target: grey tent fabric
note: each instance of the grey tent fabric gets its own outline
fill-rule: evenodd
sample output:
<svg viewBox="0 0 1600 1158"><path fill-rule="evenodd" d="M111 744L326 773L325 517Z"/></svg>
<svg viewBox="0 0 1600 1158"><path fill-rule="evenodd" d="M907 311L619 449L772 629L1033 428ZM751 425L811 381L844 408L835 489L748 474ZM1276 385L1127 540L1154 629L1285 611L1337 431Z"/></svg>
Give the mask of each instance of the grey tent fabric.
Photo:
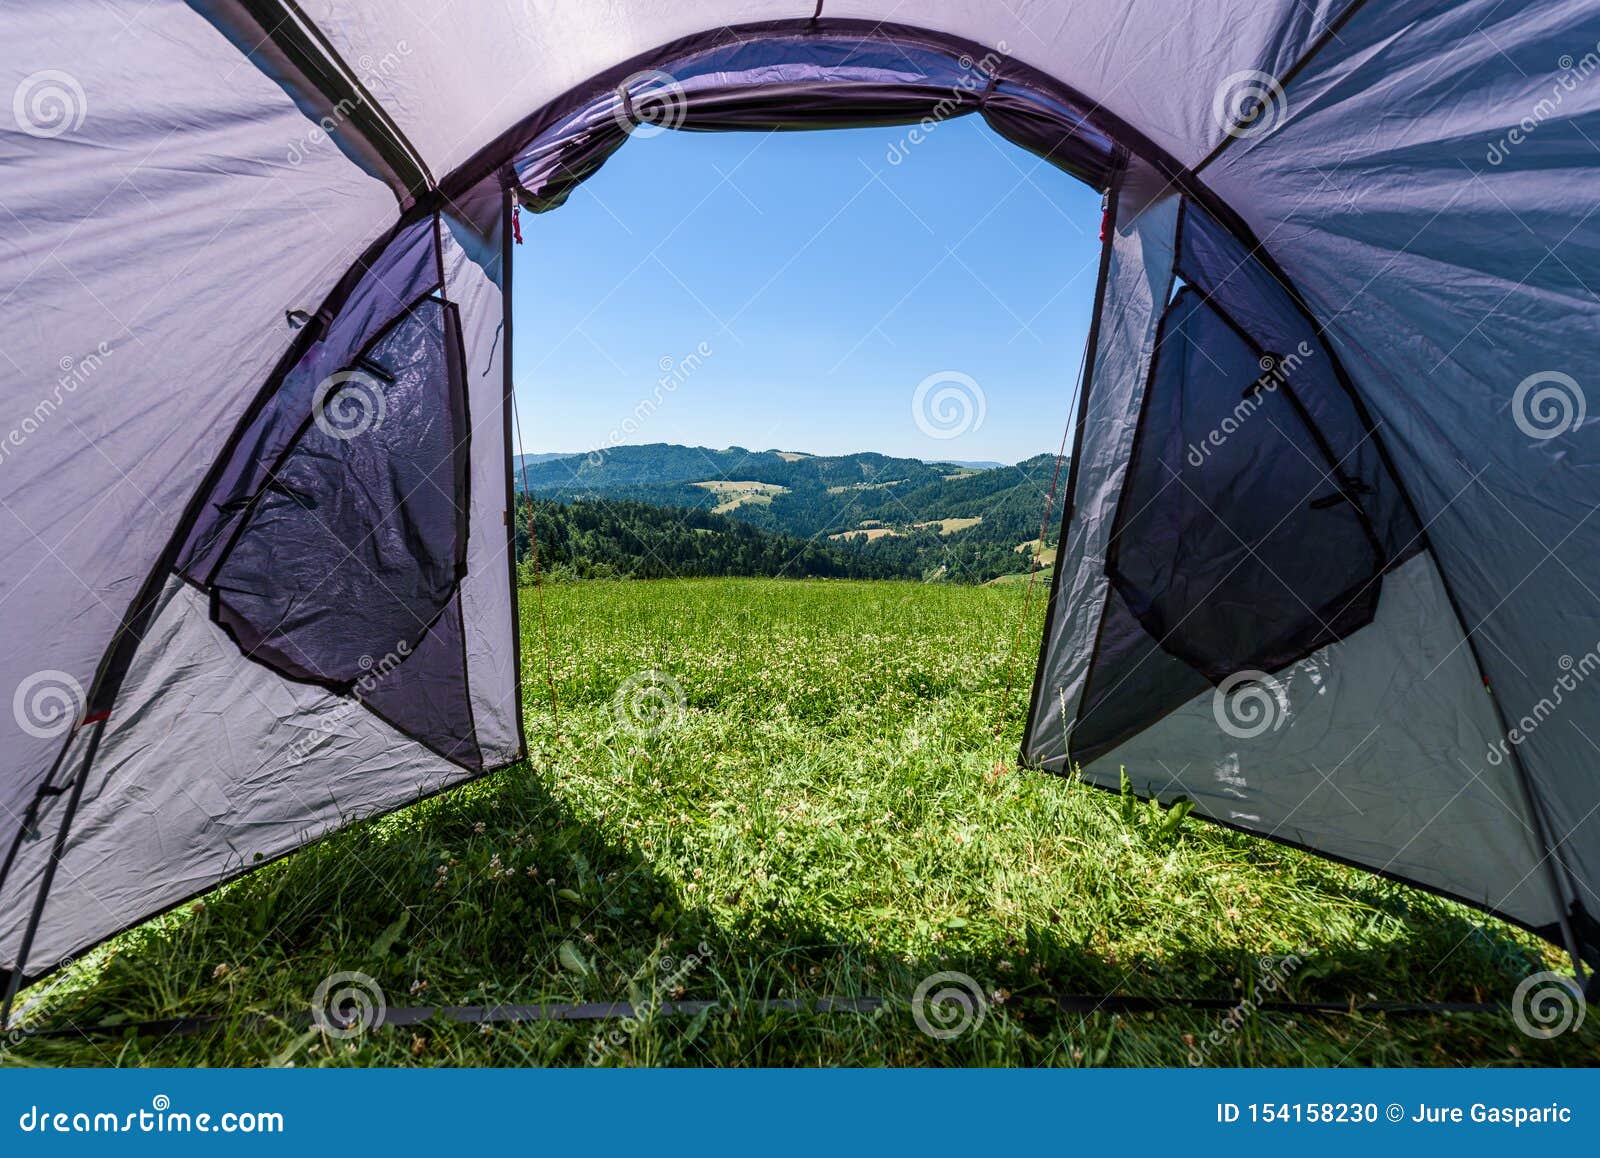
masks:
<svg viewBox="0 0 1600 1158"><path fill-rule="evenodd" d="M8 627L0 681L14 708L0 719L0 955L11 986L145 916L334 828L518 759L522 751L510 518L509 216L514 201L548 208L655 112L626 107L654 91L676 128L798 128L976 114L1035 153L1109 191L1114 204L1049 620L1024 744L1028 760L1107 784L1123 769L1150 795L1190 794L1211 817L1450 894L1600 957L1600 679L1600 600L1593 590L1597 449L1582 382L1597 350L1600 5L1591 0L1378 2L930 1L911 13L883 0L711 0L697 5L491 0L450 8L359 0L159 0L126 14L77 0L17 0L0 13L0 159L0 279L7 307L0 373L0 603ZM450 323L430 396L459 402L466 462L434 481L461 522L450 575L427 568L424 624L373 655L376 686L294 669L233 636L217 580L250 519L266 507L306 524L308 491L280 469L318 391L335 374L373 383L358 360L374 329L431 299ZM1251 592L1283 579L1270 617L1231 594L1229 616L1174 633L1172 620L1216 611L1191 584L1225 534L1196 559L1147 549L1210 512L1252 545L1270 530L1237 517L1260 464L1292 452L1328 467L1284 517L1360 525L1362 613L1332 620L1279 542ZM1265 416L1300 434L1212 460L1227 475L1138 527L1144 570L1108 568L1126 486L1145 487L1162 432L1226 394L1220 378L1308 344ZM1194 370L1169 381L1162 322L1180 297L1196 324L1173 324ZM1264 732L1236 737L1219 723L1241 699L1271 716ZM304 607L261 584L253 594L283 620ZM1298 595L1321 626L1281 637L1293 610ZM429 550L398 567L419 579Z"/></svg>
<svg viewBox="0 0 1600 1158"><path fill-rule="evenodd" d="M121 39L107 36L104 12L89 5L9 4L4 14L4 92L18 96L3 124L5 239L0 252L7 305L5 379L7 453L1 487L8 642L0 661L0 682L13 691L41 671L78 705L131 599L254 391L281 356L290 333L284 309L316 307L393 213L394 196L328 145L305 146L315 128L270 77L242 63L239 53L184 5L153 4ZM62 737L49 720L24 722L0 712L0 744L9 770L0 779L0 815L13 830L58 755ZM285 247L283 236L305 224L318 231L316 245ZM264 304L258 317L238 304L242 287ZM210 288L198 291L186 279L203 273Z"/></svg>
<svg viewBox="0 0 1600 1158"><path fill-rule="evenodd" d="M317 686L287 681L241 655L237 646L213 624L205 600L193 587L174 577L161 595L161 605L123 693L124 708L109 720L35 944L29 949L34 973L54 966L95 940L309 842L322 833L460 781L464 771L350 701ZM28 841L12 871L19 896L35 893L50 855L49 841ZM16 961L23 927L13 905L0 928L0 953ZM65 799L56 796L38 821L44 831L58 821Z"/></svg>
<svg viewBox="0 0 1600 1158"><path fill-rule="evenodd" d="M1081 434L1072 458L1058 568L1028 730L1030 757L1042 757L1041 738L1047 738L1064 760L1067 732L1079 717L1099 623L1098 611L1111 593L1104 562L1133 443L1134 421L1142 401L1145 375L1154 352L1161 314L1172 287L1177 226L1182 202L1158 172L1135 161L1116 190L1109 217L1089 367L1094 390L1083 394L1084 409L1077 421Z"/></svg>
<svg viewBox="0 0 1600 1158"><path fill-rule="evenodd" d="M1519 734L1509 756L1499 749L1461 754L1474 770L1496 759L1520 762L1531 781L1592 945L1600 943L1600 816L1600 685L1586 681L1600 627L1592 564L1600 549L1593 481L1600 428L1583 414L1600 340L1593 167L1600 123L1600 91L1584 77L1596 68L1600 17L1591 3L1507 7L1481 3L1366 7L1340 34L1342 52L1318 56L1285 91L1292 112L1278 131L1222 155L1205 179L1248 214L1319 317L1378 422L1456 599L1505 724ZM1333 211L1310 218L1296 185L1313 169ZM1361 150L1339 145L1336 125L1347 119L1367 126ZM1372 81L1381 68L1383 106L1407 109L1404 129L1380 115Z"/></svg>
<svg viewBox="0 0 1600 1158"><path fill-rule="evenodd" d="M1421 884L1551 932L1561 917L1541 868L1538 838L1522 821L1523 807L1514 772L1504 765L1466 764L1461 758L1485 752L1497 733L1494 714L1429 557L1415 557L1386 578L1374 623L1289 667L1222 692L1209 688L1110 752L1080 766L1086 780L1116 790L1125 770L1139 794L1165 800L1187 796L1201 815Z"/></svg>
<svg viewBox="0 0 1600 1158"><path fill-rule="evenodd" d="M476 743L486 767L502 766L519 758L523 749L517 677L517 634L513 556L503 535L494 532L514 500L510 490L509 465L497 450L502 445L509 454L511 415L504 395L509 354L503 293L505 270L504 247L510 240L502 237L503 195L496 182L473 197L458 199L455 213L442 213L441 246L445 296L459 304L472 438L496 452L473 454L470 463L468 528L466 571L460 583L464 651Z"/></svg>

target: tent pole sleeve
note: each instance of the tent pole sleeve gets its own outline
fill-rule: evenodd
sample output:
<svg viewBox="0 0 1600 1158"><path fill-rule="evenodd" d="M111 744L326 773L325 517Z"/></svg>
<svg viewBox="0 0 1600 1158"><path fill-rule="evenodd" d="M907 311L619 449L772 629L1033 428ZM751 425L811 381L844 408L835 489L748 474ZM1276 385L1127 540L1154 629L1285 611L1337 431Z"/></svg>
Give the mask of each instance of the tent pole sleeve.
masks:
<svg viewBox="0 0 1600 1158"><path fill-rule="evenodd" d="M1283 72L1282 76L1274 79L1280 90L1285 89L1294 79L1339 33L1365 4L1367 0L1350 0L1344 10L1326 24L1314 42ZM1218 158L1232 142L1241 138L1238 130L1247 127L1248 122L1238 122L1225 131L1223 137L1203 159L1192 168L1191 172L1197 175Z"/></svg>
<svg viewBox="0 0 1600 1158"><path fill-rule="evenodd" d="M266 35L299 67L336 110L349 108L350 121L391 168L405 192L400 198L403 209L420 194L433 187L433 179L419 153L317 27L293 0L243 0L243 5L260 22Z"/></svg>
<svg viewBox="0 0 1600 1158"><path fill-rule="evenodd" d="M505 486L506 490L505 510L511 615L510 632L515 643L517 660L514 670L514 683L518 745L524 758L528 755L523 701L520 597L516 552L516 513L518 498L514 476L517 463L513 430L515 400L513 370L513 286L514 266L513 247L517 232L514 221L519 195L514 169L508 165L502 174L503 200L500 228L502 330L501 334L503 447L506 464Z"/></svg>

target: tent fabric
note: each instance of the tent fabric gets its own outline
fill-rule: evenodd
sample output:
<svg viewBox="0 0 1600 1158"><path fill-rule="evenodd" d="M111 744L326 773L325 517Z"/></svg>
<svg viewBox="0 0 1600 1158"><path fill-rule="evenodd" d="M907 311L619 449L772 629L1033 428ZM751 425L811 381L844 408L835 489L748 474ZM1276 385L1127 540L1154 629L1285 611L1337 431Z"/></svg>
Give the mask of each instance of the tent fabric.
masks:
<svg viewBox="0 0 1600 1158"><path fill-rule="evenodd" d="M518 643L514 552L509 549L510 526L505 515L514 502L510 470L511 412L506 403L509 337L505 287L510 268L504 252L511 239L504 237L505 195L498 182L492 182L456 200L455 211L439 215L444 297L458 305L465 368L470 436L478 450L469 461L465 573L458 584L462 642L474 737L484 767L500 767L520 759L524 752L517 672Z"/></svg>
<svg viewBox="0 0 1600 1158"><path fill-rule="evenodd" d="M1243 669L1278 669L1372 621L1383 560L1358 499L1345 500L1328 476L1338 471L1337 459L1320 451L1317 430L1292 401L1293 383L1270 380L1272 359L1198 290L1186 286L1167 304L1158 333L1157 350L1136 422L1130 461L1108 547L1107 574L1134 615L1164 647L1216 683ZM1255 407L1238 421L1253 423L1249 438L1210 438L1219 416L1240 413L1243 402ZM1252 495L1248 502L1231 501L1238 490Z"/></svg>
<svg viewBox="0 0 1600 1158"><path fill-rule="evenodd" d="M1540 844L1525 817L1520 792L1510 767L1463 765L1462 758L1485 751L1498 734L1494 713L1428 555L1413 558L1386 578L1373 624L1266 678L1226 689L1208 688L1101 757L1081 763L1081 774L1088 782L1116 790L1125 771L1138 794L1169 802L1183 795L1194 801L1197 814L1384 873L1509 916L1559 941L1559 913L1540 862Z"/></svg>
<svg viewBox="0 0 1600 1158"><path fill-rule="evenodd" d="M1587 369L1600 349L1593 173L1600 93L1583 79L1600 43L1600 15L1590 3L1506 7L1476 3L1366 7L1340 34L1340 52L1318 55L1285 90L1292 113L1276 131L1223 154L1204 176L1218 194L1241 206L1318 317L1377 422L1447 580L1504 722L1494 752L1525 769L1589 945L1600 944L1600 772L1600 688L1583 680L1600 633L1591 563L1600 547L1593 479L1600 429L1584 416ZM1553 413L1522 407L1520 383L1554 373ZM1360 148L1339 143L1332 127L1346 119L1363 126ZM1312 218L1303 185L1310 173L1330 210ZM1488 763L1485 753L1461 753L1474 770ZM1511 728L1519 736L1508 757L1499 750ZM1404 126L1379 108L1405 109Z"/></svg>
<svg viewBox="0 0 1600 1158"><path fill-rule="evenodd" d="M270 77L242 63L239 53L181 4L152 4L119 38L106 34L106 12L89 5L9 4L4 15L4 92L18 94L0 131L6 173L0 262L8 305L4 359L6 456L0 488L8 646L0 658L0 683L13 690L40 671L65 673L55 684L80 703L129 604L253 393L285 352L285 309L315 307L394 214L395 196L328 145L302 147L315 127ZM10 839L62 746L60 731L0 712L0 744L8 769L0 779L0 810ZM284 246L284 236L314 229L315 245ZM264 305L259 315L239 306L242 287ZM15 119L20 106L37 134L33 135Z"/></svg>
<svg viewBox="0 0 1600 1158"><path fill-rule="evenodd" d="M1114 202L1048 623L1023 750L1029 760L1108 784L1122 768L1150 795L1186 792L1206 815L1455 896L1600 957L1600 692L1600 618L1593 583L1596 435L1580 382L1595 350L1600 236L1591 220L1600 119L1600 7L1593 0L1197 3L929 0L911 17L885 0L713 0L701 5L495 0L446 8L359 0L158 0L128 14L73 0L19 0L4 11L0 277L9 307L0 373L0 540L9 645L0 661L0 760L0 965L16 982L148 915L341 825L522 756L510 523L509 213L513 199L548 208L661 107L685 129L798 128L981 114L1001 133L1109 192ZM355 511L340 487L384 448L432 447L414 476L441 504L402 484L335 533L415 622L341 624L271 584L276 567L307 568L315 511ZM360 447L306 441L304 422L330 376L387 397L394 370L356 364L377 333L397 324L419 339L389 434ZM1195 498L1118 518L1130 493L1157 494L1205 412L1225 415L1303 341L1312 352L1191 479ZM1264 732L1238 736L1217 723L1242 697L1271 718ZM415 549L378 551L361 533L402 527ZM1222 607L1203 585L1244 561Z"/></svg>
<svg viewBox="0 0 1600 1158"><path fill-rule="evenodd" d="M192 581L206 586L213 580L225 552L251 510L251 500L311 422L312 408L319 387L334 374L346 373L365 348L376 342L409 308L437 286L439 280L436 232L432 220L422 219L405 230L370 264L364 263L350 295L322 332L296 330L314 338L251 422L187 534L177 566ZM349 387L321 399L325 426L337 426L337 411L351 409L350 421L360 421L364 407L376 403L368 373L359 373Z"/></svg>
<svg viewBox="0 0 1600 1158"><path fill-rule="evenodd" d="M900 39L892 44L864 43L860 37L812 34L777 34L758 40L716 34L682 46L683 55L664 60L585 100L581 88L557 104L583 101L578 109L540 130L514 163L525 205L541 213L559 207L573 190L638 131L779 131L931 123L977 112L1001 135L1094 185L1106 184L1114 145L1069 98L1048 92L1043 77L1003 78L997 72L999 53L955 58L933 45Z"/></svg>
<svg viewBox="0 0 1600 1158"><path fill-rule="evenodd" d="M212 621L207 601L194 587L175 577L162 592L159 609L104 735L29 957L31 974L47 972L86 946L359 818L375 815L466 779L470 774L345 698L315 685L287 681L248 659ZM9 877L19 897L36 897L51 851L49 840L26 841ZM0 927L0 955L15 962L29 909L12 902ZM53 831L67 800L56 795L36 822L43 833Z"/></svg>

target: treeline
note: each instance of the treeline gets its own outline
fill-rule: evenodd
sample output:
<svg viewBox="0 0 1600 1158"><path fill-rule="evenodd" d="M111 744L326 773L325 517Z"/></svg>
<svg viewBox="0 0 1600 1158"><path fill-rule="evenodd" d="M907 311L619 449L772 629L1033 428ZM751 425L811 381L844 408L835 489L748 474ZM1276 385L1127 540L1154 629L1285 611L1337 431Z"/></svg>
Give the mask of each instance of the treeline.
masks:
<svg viewBox="0 0 1600 1158"><path fill-rule="evenodd" d="M531 542L537 538L539 566L544 579L590 578L751 577L897 579L921 577L899 559L855 545L777 534L704 510L655 506L624 499L588 500L560 503L520 496L516 512L516 547L521 581L532 582ZM530 509L534 534L529 535Z"/></svg>
<svg viewBox="0 0 1600 1158"><path fill-rule="evenodd" d="M962 534L996 543L1016 544L1037 536L1056 462L1054 455L1042 454L1005 468L976 471L871 453L789 460L774 452L730 448L722 450L655 444L617 447L593 457L577 456L531 464L516 474L516 483L545 498L564 502L586 498L623 499L652 505L710 510L722 499L698 482L721 479L760 482L786 488L767 503L745 503L729 513L738 520L775 533L811 538L856 528L869 519L900 528L935 519L983 517L983 525Z"/></svg>
<svg viewBox="0 0 1600 1158"><path fill-rule="evenodd" d="M655 444L618 447L598 456L574 456L533 463L516 472L518 488L526 480L549 527L550 546L541 557L563 573L581 576L778 575L914 579L977 584L1033 568L1033 555L1017 548L1039 536L1057 466L1055 455L1042 454L1005 468L976 470L867 453L834 457L789 457L735 447L722 450ZM725 497L695 483L711 479L759 482L786 488L763 502L744 502L720 516L711 512ZM1053 543L1060 517L1059 494L1049 513L1046 542ZM946 536L933 524L952 519L977 521ZM871 527L879 530L875 538L834 539L830 536Z"/></svg>
<svg viewBox="0 0 1600 1158"><path fill-rule="evenodd" d="M972 537L970 530L943 537L933 528L908 532L902 535L879 537L861 548L866 556L880 560L895 569L911 573L924 580L969 584L980 584L1003 575L1024 573L1032 567L1033 554L1016 551L1013 545ZM1039 529L1036 523L1031 533L1035 537Z"/></svg>

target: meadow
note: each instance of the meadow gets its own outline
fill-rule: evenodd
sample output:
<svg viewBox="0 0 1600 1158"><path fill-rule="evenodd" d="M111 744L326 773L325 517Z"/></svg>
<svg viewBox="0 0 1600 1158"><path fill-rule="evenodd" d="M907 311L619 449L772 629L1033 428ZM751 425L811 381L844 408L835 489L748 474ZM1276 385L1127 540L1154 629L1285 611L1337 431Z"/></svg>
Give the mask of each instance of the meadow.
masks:
<svg viewBox="0 0 1600 1158"><path fill-rule="evenodd" d="M359 824L125 935L34 992L34 1024L67 1025L215 1014L221 1020L197 1034L82 1038L18 1034L0 1045L6 1065L940 1065L1491 1065L1600 1063L1600 1018L1549 1042L1525 1036L1507 1014L1282 1014L1253 1010L1253 999L1505 1001L1526 972L1566 964L1534 938L1460 906L1368 874L1015 764L1042 613L1036 590L1004 696L1025 586L964 587L910 583L719 579L558 583L544 588L554 717L534 592L522 591L529 761L378 820ZM371 977L390 1006L633 1001L644 1013L630 1022L388 1026L342 1040L283 1017L306 1011L324 978L354 971ZM1141 1013L1064 1011L1062 993L1206 996L1245 1003L1239 1015L1174 1006ZM962 973L976 984L969 1011L913 998L938 973ZM715 1002L692 1016L661 1015L660 1000ZM879 999L844 1010L815 1010L818 997Z"/></svg>

